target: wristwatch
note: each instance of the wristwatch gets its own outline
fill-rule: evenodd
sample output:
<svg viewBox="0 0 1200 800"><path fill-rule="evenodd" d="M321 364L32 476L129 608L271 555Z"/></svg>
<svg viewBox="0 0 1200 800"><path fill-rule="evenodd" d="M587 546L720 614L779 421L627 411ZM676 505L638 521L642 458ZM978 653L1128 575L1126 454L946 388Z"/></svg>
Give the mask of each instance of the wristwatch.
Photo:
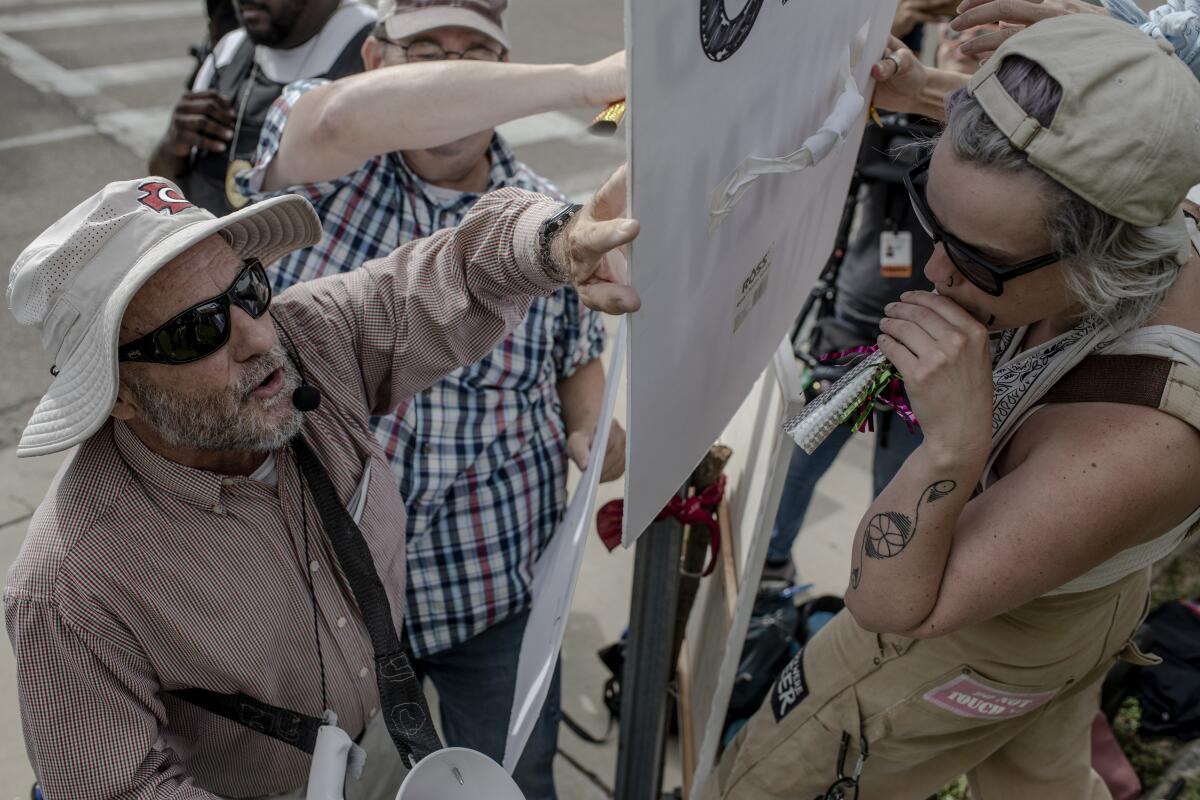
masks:
<svg viewBox="0 0 1200 800"><path fill-rule="evenodd" d="M561 273L565 265L558 265L554 263L551 250L554 238L581 209L583 205L577 204L565 204L561 209L542 223L539 233L539 252L543 268L551 275L557 275Z"/></svg>

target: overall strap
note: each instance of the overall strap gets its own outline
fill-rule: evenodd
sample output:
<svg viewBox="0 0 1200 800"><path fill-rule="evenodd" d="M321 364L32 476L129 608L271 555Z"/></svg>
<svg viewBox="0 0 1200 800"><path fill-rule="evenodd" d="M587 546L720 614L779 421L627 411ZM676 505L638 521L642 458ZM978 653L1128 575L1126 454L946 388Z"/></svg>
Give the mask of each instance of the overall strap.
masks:
<svg viewBox="0 0 1200 800"><path fill-rule="evenodd" d="M213 88L236 104L238 91L243 82L249 75L254 58L255 50L255 44L247 36L243 36L242 40L231 57L230 62L222 67L217 67L214 53L214 64L215 72L213 84Z"/></svg>
<svg viewBox="0 0 1200 800"><path fill-rule="evenodd" d="M1200 429L1200 369L1185 363L1165 358L1139 355L1091 355L1084 359L1052 387L1041 401L1047 403L1111 402L1157 408Z"/></svg>
<svg viewBox="0 0 1200 800"><path fill-rule="evenodd" d="M331 67L322 77L333 80L360 73L365 70L362 61L361 48L363 43L373 31L374 23L365 26L351 37Z"/></svg>

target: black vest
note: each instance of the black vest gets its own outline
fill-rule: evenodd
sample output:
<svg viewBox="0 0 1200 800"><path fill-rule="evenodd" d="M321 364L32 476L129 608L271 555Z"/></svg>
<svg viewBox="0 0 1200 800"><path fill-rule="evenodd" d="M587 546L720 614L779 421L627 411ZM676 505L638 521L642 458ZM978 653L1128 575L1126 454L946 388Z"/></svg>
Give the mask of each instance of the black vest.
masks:
<svg viewBox="0 0 1200 800"><path fill-rule="evenodd" d="M188 172L178 180L184 195L192 202L218 216L222 216L245 204L245 199L235 191L233 176L254 163L259 139L268 111L286 86L266 78L260 69L254 69L254 44L246 37L226 66L216 68L212 88L231 100L236 115L242 107L240 129L225 153L194 152ZM328 71L322 75L303 77L333 80L362 72L361 45L373 29L373 23L365 26L351 38Z"/></svg>

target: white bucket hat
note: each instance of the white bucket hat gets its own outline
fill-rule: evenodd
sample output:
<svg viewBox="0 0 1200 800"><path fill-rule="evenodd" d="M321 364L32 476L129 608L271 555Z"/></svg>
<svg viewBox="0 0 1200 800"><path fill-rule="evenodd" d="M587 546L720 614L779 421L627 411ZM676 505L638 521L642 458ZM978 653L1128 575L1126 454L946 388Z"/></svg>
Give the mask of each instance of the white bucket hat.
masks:
<svg viewBox="0 0 1200 800"><path fill-rule="evenodd" d="M11 270L7 294L8 306L20 324L39 328L43 346L53 359L55 380L43 396L23 432L16 451L19 457L42 455L66 449L88 438L105 423L115 402L118 388L118 342L122 317L131 299L151 276L179 254L214 234L220 234L242 258L256 257L266 266L291 251L319 243L322 234L319 219L307 200L295 194L274 198L219 218L187 201L174 183L162 178L150 178L112 183L76 207L40 235L18 257Z"/></svg>

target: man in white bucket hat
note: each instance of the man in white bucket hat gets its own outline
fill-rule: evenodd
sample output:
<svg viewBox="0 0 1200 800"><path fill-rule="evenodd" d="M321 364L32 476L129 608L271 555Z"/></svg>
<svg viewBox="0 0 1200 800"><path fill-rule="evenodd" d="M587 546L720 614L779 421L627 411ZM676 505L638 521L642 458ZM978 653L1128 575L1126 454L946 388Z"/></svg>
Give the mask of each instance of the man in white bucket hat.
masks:
<svg viewBox="0 0 1200 800"><path fill-rule="evenodd" d="M367 753L362 780L346 782L346 797L393 797L403 768L439 746L399 638L404 592L404 507L367 420L372 412L395 404L484 353L523 315L531 300L571 281L589 305L615 314L637 309L637 294L616 282L604 254L636 236L636 222L616 219L625 200L624 176L618 173L583 210L511 188L483 197L460 226L414 242L353 272L303 284L272 299L263 265L320 239L320 223L305 199L284 195L218 219L189 203L169 181L152 178L110 184L50 227L20 255L10 274L8 305L20 322L40 328L56 377L19 440L18 455L33 456L79 446L35 514L5 590L6 623L15 654L22 719L29 756L48 798L302 796L319 767L358 772Z"/></svg>

